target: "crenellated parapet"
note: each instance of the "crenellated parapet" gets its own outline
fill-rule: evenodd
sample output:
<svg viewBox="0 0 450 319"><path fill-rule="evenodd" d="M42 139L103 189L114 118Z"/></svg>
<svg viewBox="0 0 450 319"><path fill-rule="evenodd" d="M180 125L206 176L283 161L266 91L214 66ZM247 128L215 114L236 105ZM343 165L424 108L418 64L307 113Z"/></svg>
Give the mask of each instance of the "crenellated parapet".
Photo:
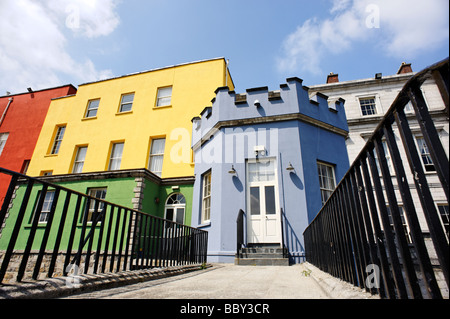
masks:
<svg viewBox="0 0 450 319"><path fill-rule="evenodd" d="M212 105L205 107L199 116L193 118L193 145L213 134L211 130L218 129L222 127L251 124L264 123L275 121L300 120L344 135L348 134L348 129L344 106L344 100L340 98L330 101L327 96L318 92L309 97L309 87L302 85L303 80L296 77L286 79L286 83L281 84L278 90L271 90L266 86L247 89L245 93L237 93L227 87L218 87L215 92L216 96L211 101Z"/></svg>

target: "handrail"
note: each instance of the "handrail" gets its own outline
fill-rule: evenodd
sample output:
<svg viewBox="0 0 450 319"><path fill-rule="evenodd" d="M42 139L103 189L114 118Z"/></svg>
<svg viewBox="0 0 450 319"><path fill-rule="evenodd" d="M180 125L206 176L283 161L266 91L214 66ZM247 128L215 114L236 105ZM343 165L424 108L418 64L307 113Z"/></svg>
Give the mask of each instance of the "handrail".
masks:
<svg viewBox="0 0 450 319"><path fill-rule="evenodd" d="M438 183L430 184L424 170L421 156L404 109L409 101L413 106L414 114L440 182L440 188L449 205L449 161L442 144L422 93L421 86L428 79L434 79L444 102L445 108L442 112L448 119L449 59L447 58L416 74L408 80L333 193L304 232L306 259L310 262L335 276L367 290L378 293L382 298L423 298L423 291L429 298L443 298L441 293L424 239L417 212L422 211L428 228L446 285L449 286L449 245L432 192L431 187L437 188ZM378 285L367 285L367 269L376 269L380 271ZM413 198L407 178L413 180L420 205ZM401 155L394 129L398 130L405 155ZM387 146L395 176L393 179L386 155L385 146ZM409 234L405 233L403 217L405 217L409 228ZM415 272L414 263L419 266L420 272ZM411 174L406 173L408 166L404 166L407 160ZM420 288L418 275L422 277L420 283L425 286Z"/></svg>
<svg viewBox="0 0 450 319"><path fill-rule="evenodd" d="M239 257L240 250L245 243L244 238L244 228L245 224L244 217L245 214L243 210L241 208L238 213L237 219L236 221L237 225L237 229L236 234L237 234L237 238L236 243L237 241L236 253L236 257Z"/></svg>
<svg viewBox="0 0 450 319"><path fill-rule="evenodd" d="M0 225L5 224L7 228L3 229L0 244L7 249L3 251L3 258L0 269L0 282L2 282L7 272L17 272L17 281L21 281L32 266L32 279L38 279L41 271L41 265L50 259L47 276L52 277L57 267L59 275L67 275L74 266L78 269L84 257L84 273L106 272L109 264L109 272L178 265L206 262L207 242L208 232L100 199L36 178L31 177L0 167L0 175L10 175L11 179L0 212ZM55 191L45 224L39 224L46 195L50 191ZM12 257L17 259L21 262L18 271L10 267ZM89 207L94 200L94 212L92 221L88 221ZM31 226L24 222L26 216L30 216ZM37 253L36 261L29 256ZM74 247L76 240L80 241L78 247ZM92 256L95 263L89 262ZM82 219L82 226L78 223ZM23 192L17 192L22 188Z"/></svg>

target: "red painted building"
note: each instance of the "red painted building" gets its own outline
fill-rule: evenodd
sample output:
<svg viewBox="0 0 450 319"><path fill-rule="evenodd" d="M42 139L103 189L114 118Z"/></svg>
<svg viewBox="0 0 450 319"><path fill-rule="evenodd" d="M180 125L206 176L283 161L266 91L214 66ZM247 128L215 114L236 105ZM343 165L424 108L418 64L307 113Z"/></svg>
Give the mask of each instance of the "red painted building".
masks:
<svg viewBox="0 0 450 319"><path fill-rule="evenodd" d="M18 172L25 173L29 162L31 158L39 135L51 101L54 98L75 94L77 90L74 86L69 84L63 86L34 91L30 87L26 93L2 96L0 98L0 167ZM0 173L0 206L2 203L8 187L10 178Z"/></svg>

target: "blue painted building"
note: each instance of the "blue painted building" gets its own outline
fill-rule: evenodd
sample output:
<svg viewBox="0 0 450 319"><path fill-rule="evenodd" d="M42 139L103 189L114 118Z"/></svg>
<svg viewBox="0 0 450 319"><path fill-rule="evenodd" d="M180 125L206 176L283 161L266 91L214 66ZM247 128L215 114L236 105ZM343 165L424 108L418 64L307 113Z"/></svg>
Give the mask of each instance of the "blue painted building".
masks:
<svg viewBox="0 0 450 319"><path fill-rule="evenodd" d="M319 211L322 205L349 167L345 141L348 129L342 98L328 104L326 96L318 93L309 98L308 91L299 78L288 78L278 91L269 91L268 87L249 89L242 95L223 87L218 88L211 107L206 107L198 117L193 118L192 142L195 165L195 178L193 198L192 225L209 231L208 262L234 262L236 251L236 220L240 210L244 211L244 241L247 246L257 244L286 245L292 262L300 262L303 255L303 231Z"/></svg>

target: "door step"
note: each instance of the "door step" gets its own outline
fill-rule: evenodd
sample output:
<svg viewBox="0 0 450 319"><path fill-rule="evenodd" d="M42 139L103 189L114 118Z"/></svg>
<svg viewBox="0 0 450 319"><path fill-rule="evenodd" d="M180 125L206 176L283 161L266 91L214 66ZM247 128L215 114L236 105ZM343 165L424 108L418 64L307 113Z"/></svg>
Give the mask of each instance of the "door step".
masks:
<svg viewBox="0 0 450 319"><path fill-rule="evenodd" d="M241 249L235 259L235 264L238 265L268 266L289 266L289 258L284 256L288 256L286 248L282 248L278 246L252 246Z"/></svg>

